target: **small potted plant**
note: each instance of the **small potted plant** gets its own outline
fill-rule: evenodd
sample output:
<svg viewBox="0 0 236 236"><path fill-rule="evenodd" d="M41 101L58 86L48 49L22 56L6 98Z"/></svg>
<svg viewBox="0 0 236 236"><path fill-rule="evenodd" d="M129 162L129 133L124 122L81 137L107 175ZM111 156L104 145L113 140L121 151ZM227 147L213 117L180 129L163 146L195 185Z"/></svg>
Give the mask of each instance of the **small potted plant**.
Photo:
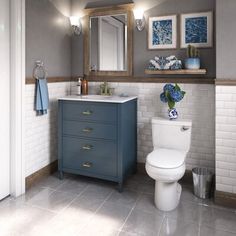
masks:
<svg viewBox="0 0 236 236"><path fill-rule="evenodd" d="M173 85L171 84L166 84L163 89L163 91L160 95L160 100L165 103L168 103L169 108L168 113L169 118L172 119L177 119L178 117L178 113L175 107L175 103L178 102L180 102L184 97L186 93L185 91L182 91L178 84Z"/></svg>
<svg viewBox="0 0 236 236"><path fill-rule="evenodd" d="M188 69L200 69L200 54L198 49L192 45L188 45L187 50L187 58L185 60L185 68Z"/></svg>

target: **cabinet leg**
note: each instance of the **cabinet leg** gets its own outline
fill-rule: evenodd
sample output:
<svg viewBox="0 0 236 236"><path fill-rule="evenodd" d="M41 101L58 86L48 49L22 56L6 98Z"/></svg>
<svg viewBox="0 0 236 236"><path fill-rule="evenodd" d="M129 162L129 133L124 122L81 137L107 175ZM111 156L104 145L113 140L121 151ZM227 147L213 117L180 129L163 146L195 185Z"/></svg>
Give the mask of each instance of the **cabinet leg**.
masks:
<svg viewBox="0 0 236 236"><path fill-rule="evenodd" d="M119 182L118 185L118 190L120 193L123 192L123 182Z"/></svg>
<svg viewBox="0 0 236 236"><path fill-rule="evenodd" d="M64 176L64 175L63 171L60 171L59 174L59 179L62 180L63 180Z"/></svg>

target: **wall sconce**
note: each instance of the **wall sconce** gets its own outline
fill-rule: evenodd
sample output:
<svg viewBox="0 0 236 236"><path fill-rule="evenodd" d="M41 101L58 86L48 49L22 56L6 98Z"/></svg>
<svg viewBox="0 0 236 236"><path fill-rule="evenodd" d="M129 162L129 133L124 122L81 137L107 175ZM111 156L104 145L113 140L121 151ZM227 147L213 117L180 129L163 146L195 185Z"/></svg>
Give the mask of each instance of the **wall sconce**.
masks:
<svg viewBox="0 0 236 236"><path fill-rule="evenodd" d="M82 31L82 25L80 19L81 18L76 16L72 16L70 17L70 21L73 31L73 33L76 35L80 35L80 34Z"/></svg>
<svg viewBox="0 0 236 236"><path fill-rule="evenodd" d="M133 12L135 20L136 26L138 31L142 31L144 29L145 25L144 11L141 9L136 9L134 10L133 11Z"/></svg>

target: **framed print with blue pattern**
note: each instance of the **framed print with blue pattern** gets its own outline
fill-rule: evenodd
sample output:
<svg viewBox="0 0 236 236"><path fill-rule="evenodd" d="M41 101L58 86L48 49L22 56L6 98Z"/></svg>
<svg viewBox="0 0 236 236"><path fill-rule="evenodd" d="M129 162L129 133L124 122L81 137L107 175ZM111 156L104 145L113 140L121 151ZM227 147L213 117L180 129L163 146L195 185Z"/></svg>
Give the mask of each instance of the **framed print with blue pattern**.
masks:
<svg viewBox="0 0 236 236"><path fill-rule="evenodd" d="M171 15L171 16L151 17L149 19L148 43L148 49L171 49L176 48L176 34L177 19L176 15Z"/></svg>
<svg viewBox="0 0 236 236"><path fill-rule="evenodd" d="M181 48L185 48L190 44L197 47L212 47L213 25L212 12L203 12L205 13L200 13L182 14L181 17Z"/></svg>

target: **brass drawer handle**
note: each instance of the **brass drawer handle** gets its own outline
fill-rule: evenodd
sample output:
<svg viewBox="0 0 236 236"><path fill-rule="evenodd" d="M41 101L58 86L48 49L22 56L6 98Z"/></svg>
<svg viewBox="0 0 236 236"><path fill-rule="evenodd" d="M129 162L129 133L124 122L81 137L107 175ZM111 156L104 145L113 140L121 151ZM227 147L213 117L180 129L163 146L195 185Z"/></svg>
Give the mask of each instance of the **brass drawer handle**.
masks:
<svg viewBox="0 0 236 236"><path fill-rule="evenodd" d="M91 128L84 128L82 131L86 133L89 133L93 131L93 129Z"/></svg>
<svg viewBox="0 0 236 236"><path fill-rule="evenodd" d="M83 167L90 168L92 167L92 163L88 162L86 162L82 164Z"/></svg>
<svg viewBox="0 0 236 236"><path fill-rule="evenodd" d="M85 110L87 111L83 111L82 114L85 115L91 115L93 112L90 110Z"/></svg>
<svg viewBox="0 0 236 236"><path fill-rule="evenodd" d="M91 145L86 144L87 145L85 145L81 148L84 150L90 150L94 147Z"/></svg>

